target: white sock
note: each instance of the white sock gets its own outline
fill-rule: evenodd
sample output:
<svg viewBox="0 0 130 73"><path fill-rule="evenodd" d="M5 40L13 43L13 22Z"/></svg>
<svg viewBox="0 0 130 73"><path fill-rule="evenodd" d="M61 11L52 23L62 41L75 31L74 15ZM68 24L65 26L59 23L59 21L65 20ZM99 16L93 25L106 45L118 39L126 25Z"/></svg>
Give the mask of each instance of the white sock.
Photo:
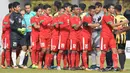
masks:
<svg viewBox="0 0 130 73"><path fill-rule="evenodd" d="M97 60L97 66L101 67L100 66L100 59L101 51L97 51L96 62Z"/></svg>
<svg viewBox="0 0 130 73"><path fill-rule="evenodd" d="M25 54L26 52L22 50L21 49L20 56L19 54L20 58L19 65L22 65L24 60Z"/></svg>
<svg viewBox="0 0 130 73"><path fill-rule="evenodd" d="M96 53L94 52L91 53L92 65L96 65Z"/></svg>
<svg viewBox="0 0 130 73"><path fill-rule="evenodd" d="M12 59L14 67L15 65L16 67L16 50L13 50L11 54Z"/></svg>

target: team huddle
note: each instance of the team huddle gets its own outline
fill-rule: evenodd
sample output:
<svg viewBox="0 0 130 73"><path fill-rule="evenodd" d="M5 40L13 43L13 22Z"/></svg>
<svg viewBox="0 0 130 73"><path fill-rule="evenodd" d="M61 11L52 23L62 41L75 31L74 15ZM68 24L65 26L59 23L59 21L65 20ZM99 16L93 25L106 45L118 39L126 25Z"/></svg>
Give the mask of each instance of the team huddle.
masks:
<svg viewBox="0 0 130 73"><path fill-rule="evenodd" d="M113 61L113 65L112 66L114 71L119 71L124 69L125 61L126 60L124 50L125 50L126 38L126 31L121 30L127 28L129 22L126 17L121 14L122 9L122 5L117 5L109 4L102 6L102 3L98 2L97 2L93 5L88 6L88 8L87 12L85 11L86 7L85 3L80 3L79 5L67 3L62 4L61 2L55 0L54 5L54 9L55 13L51 15L52 7L48 4L40 4L35 7L33 11L31 11L31 4L27 2L24 6L25 10L24 9L20 9L20 4L19 2L15 2L11 3L8 5L9 11L9 13L4 17L2 27L2 43L3 49L1 57L2 57L1 62L1 67L4 68L9 68L11 67L15 69L20 68L27 68L28 59L29 53L32 65L30 67L34 69L43 69L41 68L48 69L52 69L52 66L54 66L54 61L56 58L56 67L57 71L62 69L61 62L63 59L63 69L66 70L79 70L81 69L89 71L94 70L99 70L102 72L107 71L111 68L107 69L104 66L107 51L112 51L112 55L111 57ZM89 67L89 55L91 55L92 61L92 65L93 66ZM17 60L18 56L19 57L19 61L18 65L16 64ZM120 66L118 66L118 59L119 61ZM5 59L6 60L6 64L8 65L5 65Z"/></svg>

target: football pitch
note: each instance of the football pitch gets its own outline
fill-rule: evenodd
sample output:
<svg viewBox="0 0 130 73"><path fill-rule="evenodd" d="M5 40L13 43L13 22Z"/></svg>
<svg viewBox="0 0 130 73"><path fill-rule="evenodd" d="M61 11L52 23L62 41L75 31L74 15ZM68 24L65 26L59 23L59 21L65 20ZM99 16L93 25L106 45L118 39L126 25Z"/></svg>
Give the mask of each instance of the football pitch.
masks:
<svg viewBox="0 0 130 73"><path fill-rule="evenodd" d="M26 69L1 69L0 67L0 73L102 73L98 71L92 71L78 70L73 71L69 70L61 70L59 71L55 69L51 70L37 69L28 69L30 68ZM124 73L130 73L130 58L129 60L127 59L125 66L125 71L121 72ZM116 72L111 71L107 72L104 73L122 73L120 72ZM30 64L29 63L29 65L30 65Z"/></svg>

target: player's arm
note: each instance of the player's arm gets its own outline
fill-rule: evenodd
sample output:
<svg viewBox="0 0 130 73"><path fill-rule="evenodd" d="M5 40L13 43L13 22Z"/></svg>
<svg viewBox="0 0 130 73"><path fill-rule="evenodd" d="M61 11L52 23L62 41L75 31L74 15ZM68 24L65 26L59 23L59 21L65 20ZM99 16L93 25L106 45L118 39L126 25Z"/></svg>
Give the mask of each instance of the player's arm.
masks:
<svg viewBox="0 0 130 73"><path fill-rule="evenodd" d="M31 22L32 26L33 27L37 29L40 28L40 25L38 26L34 18L31 18Z"/></svg>

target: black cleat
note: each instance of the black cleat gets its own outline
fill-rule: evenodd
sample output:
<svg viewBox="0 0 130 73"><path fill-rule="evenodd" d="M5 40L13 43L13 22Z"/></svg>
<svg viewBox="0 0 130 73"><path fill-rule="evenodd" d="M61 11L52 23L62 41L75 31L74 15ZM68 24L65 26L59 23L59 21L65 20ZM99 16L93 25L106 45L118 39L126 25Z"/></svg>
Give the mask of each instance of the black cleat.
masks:
<svg viewBox="0 0 130 73"><path fill-rule="evenodd" d="M113 69L113 67L106 67L106 69L105 67L106 71L112 71Z"/></svg>
<svg viewBox="0 0 130 73"><path fill-rule="evenodd" d="M81 70L81 68L79 67L75 67L76 70Z"/></svg>
<svg viewBox="0 0 130 73"><path fill-rule="evenodd" d="M106 69L102 68L101 70L100 68L100 72L107 72Z"/></svg>
<svg viewBox="0 0 130 73"><path fill-rule="evenodd" d="M112 69L116 72L117 71L121 71L121 69L119 67L117 68Z"/></svg>

